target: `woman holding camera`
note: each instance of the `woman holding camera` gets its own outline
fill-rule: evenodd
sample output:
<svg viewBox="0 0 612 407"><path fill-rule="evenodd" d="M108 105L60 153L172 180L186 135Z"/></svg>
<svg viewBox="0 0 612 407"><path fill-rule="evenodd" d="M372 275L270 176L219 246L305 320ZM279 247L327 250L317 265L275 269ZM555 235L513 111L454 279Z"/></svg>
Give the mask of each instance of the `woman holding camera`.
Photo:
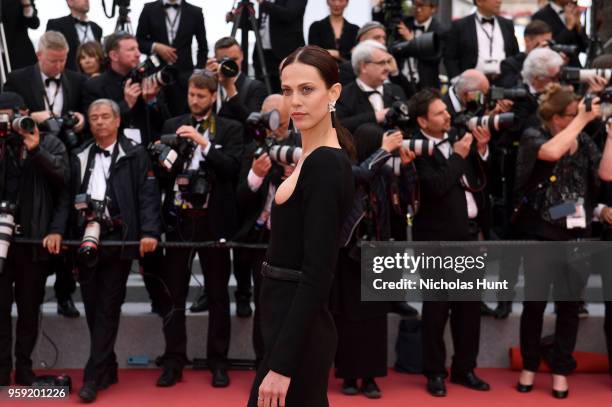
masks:
<svg viewBox="0 0 612 407"><path fill-rule="evenodd" d="M521 139L517 161L516 191L519 204L515 210L515 221L518 229L525 239L540 241L573 241L588 236L599 183L597 171L601 154L592 140L584 131L585 126L599 116L599 107L597 98L591 104L580 101L571 88L552 83L541 97L538 114L542 123L541 127L527 129ZM557 312L555 331L555 343L546 358L553 373L552 394L555 398L567 398L569 390L567 377L577 366L572 354L576 341L578 327L579 293L581 289L575 285L564 287L564 283L573 272L568 258L556 251L553 257L539 251L528 251L524 258L526 301L521 315L520 340L523 368L516 387L519 392L532 391L535 373L538 369L541 357L541 338L544 312L549 289L552 283Z"/></svg>
<svg viewBox="0 0 612 407"><path fill-rule="evenodd" d="M327 51L319 47L307 46L296 50L285 59L280 68L284 102L288 105L295 127L301 131L303 153L293 173L278 187L271 211L272 227L269 247L262 268L262 280L260 292L261 327L265 352L253 385L248 407L263 406L321 407L328 406L327 391L329 373L335 354L337 336L333 320L328 306L333 278L341 242L340 233L345 217L352 204L354 192L350 156L355 154L350 135L338 122L333 112L341 90L337 63Z"/></svg>

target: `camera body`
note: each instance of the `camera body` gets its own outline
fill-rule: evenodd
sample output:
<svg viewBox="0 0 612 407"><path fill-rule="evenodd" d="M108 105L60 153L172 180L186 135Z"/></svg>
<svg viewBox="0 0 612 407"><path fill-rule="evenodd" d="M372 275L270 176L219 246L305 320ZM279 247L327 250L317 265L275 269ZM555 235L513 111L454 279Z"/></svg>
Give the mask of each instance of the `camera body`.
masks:
<svg viewBox="0 0 612 407"><path fill-rule="evenodd" d="M592 105L594 98L598 97L599 101L602 119L605 122L612 118L612 86L606 88L597 94L587 94L585 97L585 103L587 111L591 111Z"/></svg>
<svg viewBox="0 0 612 407"><path fill-rule="evenodd" d="M178 175L176 181L180 195L180 200L177 200L176 205L186 209L203 209L207 208L209 199L213 184L213 178L211 173L204 162L200 162L199 168L195 170L188 170Z"/></svg>
<svg viewBox="0 0 612 407"><path fill-rule="evenodd" d="M162 135L160 138L159 143L152 143L147 147L150 153L167 171L171 171L177 159L181 157L186 160L196 146L190 139L178 136L176 133Z"/></svg>
<svg viewBox="0 0 612 407"><path fill-rule="evenodd" d="M87 268L94 268L97 264L100 237L103 228L112 229L112 221L106 216L107 198L104 201L92 199L90 195L83 193L75 196L74 206L79 214L80 218L85 225L83 237L81 243L77 251L76 261L79 266Z"/></svg>
<svg viewBox="0 0 612 407"><path fill-rule="evenodd" d="M514 101L514 100L523 99L527 97L527 90L521 87L509 88L505 88L493 86L490 89L486 99L487 99L489 107L493 108L498 101L506 99Z"/></svg>
<svg viewBox="0 0 612 407"><path fill-rule="evenodd" d="M253 112L247 117L246 124L247 133L258 143L262 145L267 143L266 139L268 138L268 130L274 132L279 128L280 122L280 114L278 110L274 109L266 113Z"/></svg>
<svg viewBox="0 0 612 407"><path fill-rule="evenodd" d="M570 45L562 44L558 43L553 40L549 40L548 43L548 47L552 50L558 53L562 53L568 56L576 55L578 52L578 46L574 45Z"/></svg>
<svg viewBox="0 0 612 407"><path fill-rule="evenodd" d="M66 146L69 151L79 147L82 141L79 135L77 135L74 129L78 122L78 118L74 112L70 111L60 117L52 117L42 123L42 129L51 133L60 139Z"/></svg>
<svg viewBox="0 0 612 407"><path fill-rule="evenodd" d="M174 84L178 78L178 69L171 65L162 66L158 56L152 55L136 67L130 70L126 78L126 79L131 79L133 83L140 83L147 78L152 77L160 87L168 86Z"/></svg>

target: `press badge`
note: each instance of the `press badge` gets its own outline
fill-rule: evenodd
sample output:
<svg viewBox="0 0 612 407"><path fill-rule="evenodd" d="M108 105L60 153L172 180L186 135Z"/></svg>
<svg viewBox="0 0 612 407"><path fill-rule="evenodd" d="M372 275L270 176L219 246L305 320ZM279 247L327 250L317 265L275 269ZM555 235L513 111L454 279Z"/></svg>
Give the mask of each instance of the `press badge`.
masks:
<svg viewBox="0 0 612 407"><path fill-rule="evenodd" d="M125 129L124 130L124 135L129 139L137 143L137 144L141 144L142 142L141 133L139 129L133 128L127 128Z"/></svg>
<svg viewBox="0 0 612 407"><path fill-rule="evenodd" d="M580 228L586 228L586 215L582 198L581 197L575 205L576 209L573 214L567 216L566 223L567 229Z"/></svg>
<svg viewBox="0 0 612 407"><path fill-rule="evenodd" d="M483 61L483 70L485 75L496 75L500 74L500 61L496 59L487 59Z"/></svg>

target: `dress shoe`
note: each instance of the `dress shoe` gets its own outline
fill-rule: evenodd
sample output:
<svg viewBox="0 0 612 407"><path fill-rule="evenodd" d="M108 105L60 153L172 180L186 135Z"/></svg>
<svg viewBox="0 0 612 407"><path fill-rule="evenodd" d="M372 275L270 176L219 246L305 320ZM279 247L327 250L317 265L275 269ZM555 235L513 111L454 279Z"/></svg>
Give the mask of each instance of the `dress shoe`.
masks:
<svg viewBox="0 0 612 407"><path fill-rule="evenodd" d="M391 304L392 312L396 313L403 317L414 317L418 316L418 311L413 307L411 305L404 301L401 301L397 302L392 302Z"/></svg>
<svg viewBox="0 0 612 407"><path fill-rule="evenodd" d="M34 373L31 368L16 368L15 373L15 383L19 385L26 386L32 386L32 385L36 379L36 375Z"/></svg>
<svg viewBox="0 0 612 407"><path fill-rule="evenodd" d="M533 388L533 384L526 385L519 382L518 381L516 388L518 392L522 393L526 393L531 392Z"/></svg>
<svg viewBox="0 0 612 407"><path fill-rule="evenodd" d="M226 369L218 368L217 369L213 369L212 373L213 375L212 382L212 386L215 387L221 388L222 387L228 387L230 383L230 380Z"/></svg>
<svg viewBox="0 0 612 407"><path fill-rule="evenodd" d="M152 302L151 305L151 313L156 314L159 316L162 316L160 305L155 302Z"/></svg>
<svg viewBox="0 0 612 407"><path fill-rule="evenodd" d="M175 385L178 381L182 380L182 370L180 369L168 368L164 368L162 373L157 382L157 387L170 387Z"/></svg>
<svg viewBox="0 0 612 407"><path fill-rule="evenodd" d="M346 395L355 395L359 393L359 392L356 379L344 379L342 385L342 393Z"/></svg>
<svg viewBox="0 0 612 407"><path fill-rule="evenodd" d="M97 394L97 389L96 385L94 381L86 381L83 385L79 391L78 395L81 400L85 403L90 403L96 400Z"/></svg>
<svg viewBox="0 0 612 407"><path fill-rule="evenodd" d="M10 371L8 372L4 372L0 373L0 386L10 386L11 382L11 378Z"/></svg>
<svg viewBox="0 0 612 407"><path fill-rule="evenodd" d="M363 394L368 398L372 399L376 399L381 398L381 392L374 379L372 378L364 378L362 381L361 389L360 389Z"/></svg>
<svg viewBox="0 0 612 407"><path fill-rule="evenodd" d="M512 310L512 302L510 301L499 301L497 306L495 310L494 311L494 315L495 319L505 319L511 314Z"/></svg>
<svg viewBox="0 0 612 407"><path fill-rule="evenodd" d="M437 397L443 397L447 395L445 383L443 377L431 377L427 379L427 390L432 396Z"/></svg>
<svg viewBox="0 0 612 407"><path fill-rule="evenodd" d="M118 378L117 367L112 367L114 368L108 368L102 377L99 383L96 383L96 388L99 390L103 390L118 382Z"/></svg>
<svg viewBox="0 0 612 407"><path fill-rule="evenodd" d="M479 378L472 372L468 372L468 373L464 375L458 376L451 375L450 382L464 386L468 388L480 391L489 391L490 387L488 383L484 382L483 380Z"/></svg>
<svg viewBox="0 0 612 407"><path fill-rule="evenodd" d="M563 391L552 389L552 396L555 398L560 399L564 399L568 397L569 393L569 389Z"/></svg>
<svg viewBox="0 0 612 407"><path fill-rule="evenodd" d="M495 316L495 311L488 306L485 302L481 302L481 315L484 316Z"/></svg>
<svg viewBox="0 0 612 407"><path fill-rule="evenodd" d="M196 299L192 304L190 307L190 312L194 313L203 312L207 311L209 308L207 295L204 289L202 289L202 290Z"/></svg>
<svg viewBox="0 0 612 407"><path fill-rule="evenodd" d="M589 312L586 304L583 300L579 305L578 314L580 318L585 318L589 316Z"/></svg>
<svg viewBox="0 0 612 407"><path fill-rule="evenodd" d="M79 318L80 314L73 301L70 297L66 300L62 301L58 301L57 306L57 313L64 316L68 318Z"/></svg>
<svg viewBox="0 0 612 407"><path fill-rule="evenodd" d="M252 310L250 300L251 296L250 294L246 294L235 292L236 304L236 316L245 318L251 316L253 311Z"/></svg>

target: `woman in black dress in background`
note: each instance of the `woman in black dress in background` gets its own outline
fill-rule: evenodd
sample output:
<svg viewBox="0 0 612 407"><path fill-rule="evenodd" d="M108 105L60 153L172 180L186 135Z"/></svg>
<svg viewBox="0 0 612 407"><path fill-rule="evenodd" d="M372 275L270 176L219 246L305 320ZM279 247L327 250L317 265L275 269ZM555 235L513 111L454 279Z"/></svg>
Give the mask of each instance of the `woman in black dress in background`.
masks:
<svg viewBox="0 0 612 407"><path fill-rule="evenodd" d="M348 0L326 0L330 10L330 15L321 20L315 21L310 25L308 35L308 45L316 45L328 50L333 57L340 61L350 60L351 50L356 44L357 34L359 27L343 18L344 11L348 4Z"/></svg>
<svg viewBox="0 0 612 407"><path fill-rule="evenodd" d="M262 270L263 277L260 292L261 326L265 349L265 355L257 373L252 389L248 406L328 407L327 390L329 374L336 350L337 334L328 306L331 287L340 245L340 229L353 201L354 187L349 156L355 156L350 134L338 124L334 116L333 107L341 92L337 62L326 50L312 45L297 50L285 59L280 69L284 101L288 104L295 127L301 131L303 152L294 172L278 187L271 213L272 226L270 243Z"/></svg>

